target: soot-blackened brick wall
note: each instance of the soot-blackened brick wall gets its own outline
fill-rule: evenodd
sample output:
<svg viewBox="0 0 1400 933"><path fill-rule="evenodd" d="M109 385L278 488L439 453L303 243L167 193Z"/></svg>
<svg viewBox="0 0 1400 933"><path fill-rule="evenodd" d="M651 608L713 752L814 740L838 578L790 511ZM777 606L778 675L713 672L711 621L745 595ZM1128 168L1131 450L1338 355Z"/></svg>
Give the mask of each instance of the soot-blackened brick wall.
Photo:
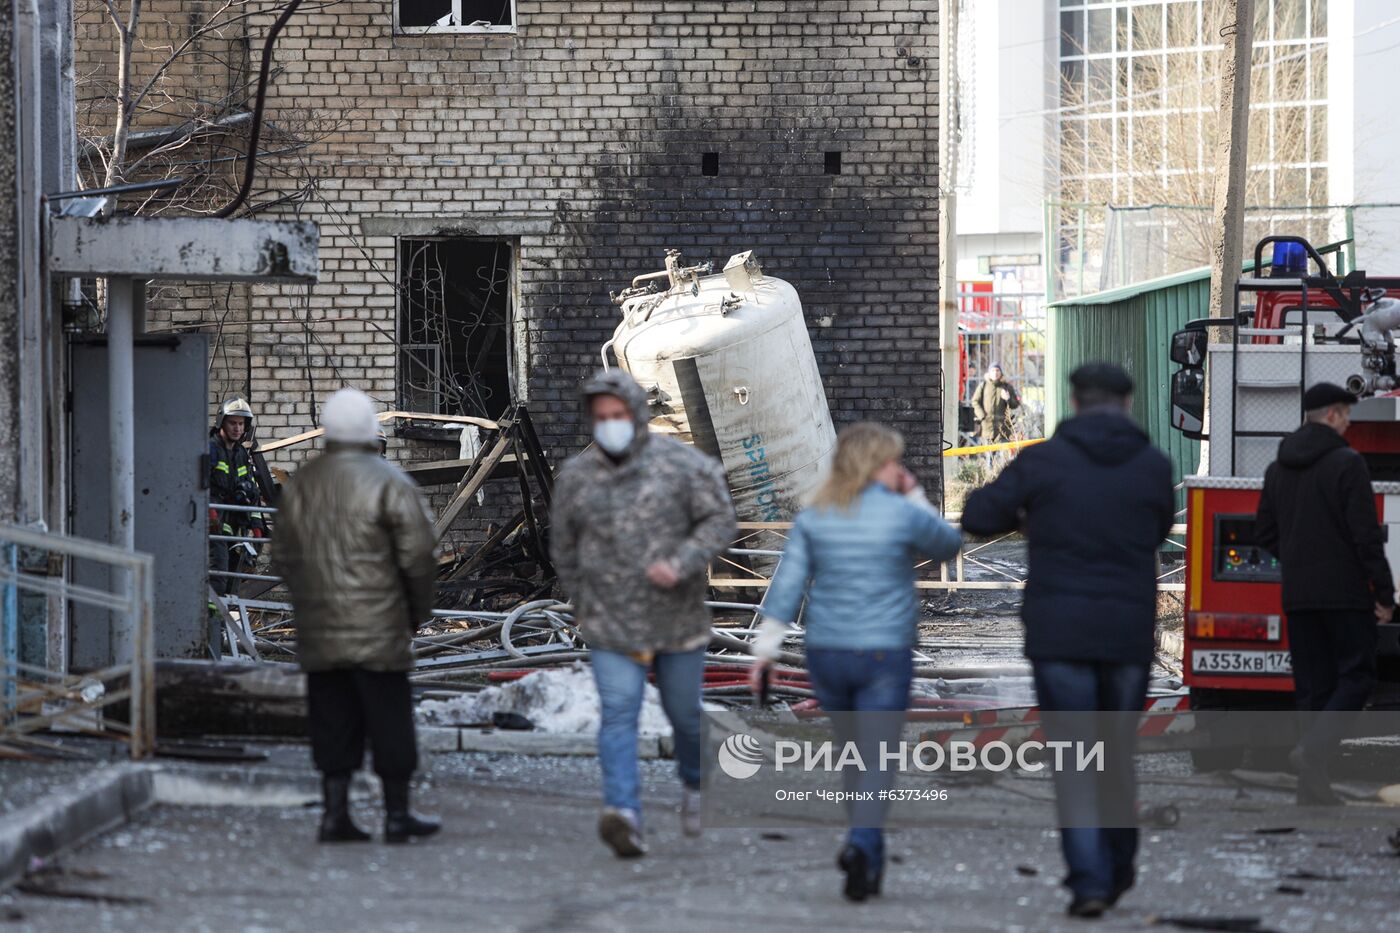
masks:
<svg viewBox="0 0 1400 933"><path fill-rule="evenodd" d="M665 248L682 249L689 263L753 249L768 272L792 282L801 298L837 426L862 418L885 420L908 434L912 460L934 484L940 439L936 274L936 0L604 0L518 0L517 35L394 35L391 1L343 2L297 14L282 36L267 119L285 130L309 127L307 148L269 157L258 186L268 202L315 177L315 185L262 216L300 216L321 223L322 280L311 289L256 289L227 322L246 316L252 390L264 438L305 431L325 396L346 382L363 387L388 407L395 402L396 252L402 236L470 235L511 237L518 247L512 370L552 455L576 451L584 437L575 392L620 318L607 293L660 266ZM258 49L271 16L250 20L250 39ZM394 441L392 454L410 458L434 454ZM717 153L717 174L702 173L704 153ZM839 153L840 174L828 174L829 153ZM284 456L288 466L308 453L301 448Z"/></svg>
<svg viewBox="0 0 1400 933"><path fill-rule="evenodd" d="M897 2L700 4L640 37L638 73L612 72L606 83L641 91L642 109L625 108L614 123L602 119L580 171L585 194L559 206L559 225L540 244L556 257L550 269L526 268L522 286L531 306L532 397L567 407L573 383L595 363L592 350L606 340L619 318L603 287L621 287L636 273L659 268L663 247L681 248L690 262L754 248L767 270L794 283L803 301L815 349L837 425L864 418L884 420L907 432L916 463L932 474L940 438L936 314L936 83L934 3ZM582 15L560 38L606 40ZM718 175L702 175L702 153L718 155ZM840 152L840 174L827 174L827 152Z"/></svg>

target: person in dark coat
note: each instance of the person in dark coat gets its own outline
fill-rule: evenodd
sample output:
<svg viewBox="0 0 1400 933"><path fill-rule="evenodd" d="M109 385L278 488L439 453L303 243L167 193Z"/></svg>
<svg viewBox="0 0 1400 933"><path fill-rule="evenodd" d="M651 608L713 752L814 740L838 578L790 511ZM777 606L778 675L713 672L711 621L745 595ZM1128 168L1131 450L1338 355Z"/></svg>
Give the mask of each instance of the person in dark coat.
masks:
<svg viewBox="0 0 1400 933"><path fill-rule="evenodd" d="M1038 701L1049 737L1073 731L1078 741L1089 726L1106 745L1102 772L1055 771L1062 849L1069 868L1066 884L1074 894L1069 910L1072 916L1098 917L1134 884L1137 837L1134 814L1136 725L1145 700L1154 648L1157 550L1170 531L1175 512L1170 463L1129 415L1132 381L1122 369L1107 363L1090 363L1071 374L1075 416L1061 424L1052 439L1022 451L993 482L969 496L961 518L964 532L987 537L1021 529L1029 541L1029 574L1021 612L1026 630L1025 653L1031 662ZM1059 711L1105 711L1096 716L1054 717Z"/></svg>
<svg viewBox="0 0 1400 933"><path fill-rule="evenodd" d="M1328 782L1327 769L1356 710L1363 708L1376 679L1376 622L1390 622L1394 609L1395 583L1384 553L1385 534L1379 522L1370 476L1362 457L1343 439L1356 396L1331 383L1318 383L1304 393L1305 424L1280 442L1277 459L1266 471L1256 523L1257 541L1279 559L1282 570L1282 600L1287 623L1298 710L1310 713L1299 742L1289 757L1299 776L1298 803L1322 805L1339 803Z"/></svg>

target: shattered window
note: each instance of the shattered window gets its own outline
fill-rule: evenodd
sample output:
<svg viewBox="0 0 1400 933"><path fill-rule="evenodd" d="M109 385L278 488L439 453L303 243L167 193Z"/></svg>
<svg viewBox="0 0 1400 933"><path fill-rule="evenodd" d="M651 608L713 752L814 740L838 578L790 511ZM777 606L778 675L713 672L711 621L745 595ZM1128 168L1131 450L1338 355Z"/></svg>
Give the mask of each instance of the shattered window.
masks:
<svg viewBox="0 0 1400 933"><path fill-rule="evenodd" d="M403 238L399 250L398 393L400 410L498 419L510 403L510 332L514 244L511 240L470 238Z"/></svg>
<svg viewBox="0 0 1400 933"><path fill-rule="evenodd" d="M398 31L409 33L442 32L514 32L516 28L515 0L396 0L396 24Z"/></svg>

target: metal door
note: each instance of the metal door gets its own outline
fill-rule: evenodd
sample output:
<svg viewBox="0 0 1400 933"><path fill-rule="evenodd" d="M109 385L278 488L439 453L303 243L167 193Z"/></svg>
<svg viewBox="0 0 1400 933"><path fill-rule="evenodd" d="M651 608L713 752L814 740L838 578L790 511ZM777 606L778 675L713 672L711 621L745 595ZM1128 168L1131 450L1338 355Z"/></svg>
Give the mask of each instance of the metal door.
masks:
<svg viewBox="0 0 1400 933"><path fill-rule="evenodd" d="M208 657L207 602L207 475L202 463L208 447L207 335L192 334L166 337L137 337L134 357L136 548L155 557L155 648L157 657ZM108 540L108 463L107 347L105 340L74 343L71 348L72 532L80 537ZM70 664L74 670L94 669L126 660L112 657L110 618L107 612L75 604L70 614ZM93 582L92 574L106 572L78 563L73 570L74 582Z"/></svg>

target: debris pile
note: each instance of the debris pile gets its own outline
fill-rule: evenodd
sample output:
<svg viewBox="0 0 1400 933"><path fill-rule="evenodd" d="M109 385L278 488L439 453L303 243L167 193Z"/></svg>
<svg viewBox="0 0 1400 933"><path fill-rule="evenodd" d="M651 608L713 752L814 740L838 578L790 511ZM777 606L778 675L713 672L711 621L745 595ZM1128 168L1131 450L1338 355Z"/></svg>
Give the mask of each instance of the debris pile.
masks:
<svg viewBox="0 0 1400 933"><path fill-rule="evenodd" d="M576 734L597 732L599 724L599 699L591 670L577 661L565 668L535 671L519 678L490 686L475 694L465 693L446 700L426 700L418 705L418 721L424 725L445 726L490 726L500 713L512 713L525 718L535 730L548 733ZM643 736L668 736L671 730L662 710L659 695L654 685L647 684L639 721L639 733Z"/></svg>
<svg viewBox="0 0 1400 933"><path fill-rule="evenodd" d="M407 471L423 486L456 485L433 525L440 541L472 506L488 481L519 490L506 520L488 529L485 539L469 548L448 549L441 563L438 609L414 637L415 668L410 678L427 699L422 715L424 723L460 725L489 723L498 714L519 714L544 731L589 731L596 722L596 690L581 663L589 658L585 635L577 627L571 606L562 600L548 555L548 521L553 476L525 406L515 405L494 422L476 420L463 434L459 459L410 466ZM1020 655L1021 635L1015 603L998 594L992 606L971 593L958 593L959 605L930 606L933 615L922 624L915 659L915 704L931 714L1034 704L1027 667ZM706 665L703 693L708 703L745 708L754 702L747 674L752 661L749 646L760 619L758 603L743 595L709 603L716 617ZM280 580L266 575L257 579L263 597L230 596L223 618L229 654L256 659L293 660L295 627L291 604L273 597ZM794 632L771 679L770 699L804 709L816 706L799 638ZM758 548L744 537L717 564L734 581L716 573L714 598L742 591L753 574L742 562L778 557L779 550ZM979 620L976 633L959 616L967 611ZM997 571L1005 576L1021 570L1018 564ZM410 413L390 413L411 421L419 417ZM1006 560L1022 561L1018 551ZM420 416L443 421L449 416Z"/></svg>

